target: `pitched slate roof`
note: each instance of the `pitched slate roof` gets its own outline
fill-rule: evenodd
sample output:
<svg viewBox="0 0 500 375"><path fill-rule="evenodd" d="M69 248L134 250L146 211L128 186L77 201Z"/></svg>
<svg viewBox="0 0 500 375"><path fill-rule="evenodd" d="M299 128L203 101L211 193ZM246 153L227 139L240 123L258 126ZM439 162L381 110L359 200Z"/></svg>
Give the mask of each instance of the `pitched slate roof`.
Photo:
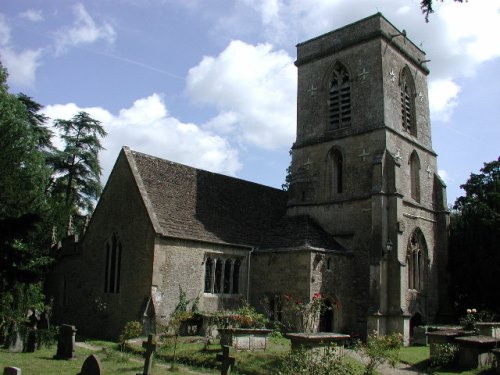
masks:
<svg viewBox="0 0 500 375"><path fill-rule="evenodd" d="M325 250L340 251L347 251L342 246L313 219L307 215L299 216L283 216L263 237L259 245L259 250L262 251L286 249L288 250L293 249L297 250L302 249L311 249L313 248Z"/></svg>
<svg viewBox="0 0 500 375"><path fill-rule="evenodd" d="M125 147L123 149L136 180L156 231L164 236L227 244L236 244L248 246L257 246L263 234L286 213L287 193L281 190L231 177L202 170L130 150Z"/></svg>

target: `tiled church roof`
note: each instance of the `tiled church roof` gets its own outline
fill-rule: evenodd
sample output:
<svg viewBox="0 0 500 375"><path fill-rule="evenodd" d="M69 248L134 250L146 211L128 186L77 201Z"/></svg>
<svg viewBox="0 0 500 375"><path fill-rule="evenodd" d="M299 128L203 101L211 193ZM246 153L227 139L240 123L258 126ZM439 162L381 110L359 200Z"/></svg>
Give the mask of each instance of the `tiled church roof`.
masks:
<svg viewBox="0 0 500 375"><path fill-rule="evenodd" d="M329 234L323 230L319 224L308 215L302 215L300 216L283 216L263 237L259 245L259 250L301 249L307 249L314 248L328 250L345 251L345 249Z"/></svg>
<svg viewBox="0 0 500 375"><path fill-rule="evenodd" d="M130 164L145 202L149 209L156 231L165 236L220 243L257 246L263 234L285 214L287 198L287 193L281 190L231 177L194 168L123 148Z"/></svg>

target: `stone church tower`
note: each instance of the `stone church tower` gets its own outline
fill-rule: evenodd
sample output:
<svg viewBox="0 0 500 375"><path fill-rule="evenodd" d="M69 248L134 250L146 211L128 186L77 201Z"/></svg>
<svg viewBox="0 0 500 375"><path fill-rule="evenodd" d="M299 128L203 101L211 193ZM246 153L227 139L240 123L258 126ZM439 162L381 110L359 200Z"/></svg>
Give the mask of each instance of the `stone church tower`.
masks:
<svg viewBox="0 0 500 375"><path fill-rule="evenodd" d="M344 247L352 251L353 258L349 266L338 270L345 281L343 303L352 316L344 318L344 329L362 334L376 330L381 333L401 332L409 340L413 325L434 322L440 311L439 301L444 299L445 287L437 288L444 282L448 215L446 204L445 185L437 174L437 156L432 147L427 80L426 54L407 38L405 31L398 30L379 13L298 45L296 65L298 69L297 139L293 146L291 182L287 216L308 215L314 219Z"/></svg>

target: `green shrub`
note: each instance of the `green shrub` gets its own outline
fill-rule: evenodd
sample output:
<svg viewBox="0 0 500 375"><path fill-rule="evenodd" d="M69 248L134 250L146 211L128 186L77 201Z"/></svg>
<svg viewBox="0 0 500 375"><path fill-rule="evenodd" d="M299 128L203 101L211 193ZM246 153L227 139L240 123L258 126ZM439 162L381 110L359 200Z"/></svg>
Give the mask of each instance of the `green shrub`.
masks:
<svg viewBox="0 0 500 375"><path fill-rule="evenodd" d="M329 375L333 374L340 375L351 375L355 374L355 370L352 364L348 362L342 352L333 345L324 349L323 353L316 351L291 351L287 354L281 357L278 363L277 369L273 374L280 375L300 374Z"/></svg>
<svg viewBox="0 0 500 375"><path fill-rule="evenodd" d="M387 361L393 368L396 364L399 357L399 352L402 345L402 335L395 333L391 335L379 335L374 331L368 338L366 344L359 347L369 359L368 363L365 367L364 375L371 375L375 373L375 369L381 364Z"/></svg>
<svg viewBox="0 0 500 375"><path fill-rule="evenodd" d="M141 323L137 321L129 321L131 322L127 322L122 330L118 339L121 352L122 350L123 352L127 340L138 337L142 334L143 328Z"/></svg>
<svg viewBox="0 0 500 375"><path fill-rule="evenodd" d="M458 352L459 346L449 343L444 344L436 344L435 350L431 359L431 366L437 368L443 368L450 367L455 364L458 357Z"/></svg>

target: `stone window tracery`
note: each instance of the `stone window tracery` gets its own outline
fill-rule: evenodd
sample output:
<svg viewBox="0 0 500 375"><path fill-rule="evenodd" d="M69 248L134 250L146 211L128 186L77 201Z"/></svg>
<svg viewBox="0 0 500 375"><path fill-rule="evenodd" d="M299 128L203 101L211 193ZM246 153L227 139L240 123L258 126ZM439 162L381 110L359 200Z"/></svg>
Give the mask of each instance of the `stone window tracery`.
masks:
<svg viewBox="0 0 500 375"><path fill-rule="evenodd" d="M107 241L105 246L106 248L105 276L104 289L104 293L119 293L120 291L121 268L122 246L121 242L118 239L116 233L114 233L111 239Z"/></svg>
<svg viewBox="0 0 500 375"><path fill-rule="evenodd" d="M407 262L408 288L413 290L422 291L425 285L426 265L426 248L425 239L421 230L417 228L413 233L408 243Z"/></svg>
<svg viewBox="0 0 500 375"><path fill-rule="evenodd" d="M329 96L329 119L330 129L336 129L348 126L351 124L351 83L349 74L346 68L340 62L336 62L333 69L332 78L330 83Z"/></svg>
<svg viewBox="0 0 500 375"><path fill-rule="evenodd" d="M239 293L239 276L241 265L241 259L229 258L222 256L211 255L206 258L205 265L204 293L223 294L234 294Z"/></svg>
<svg viewBox="0 0 500 375"><path fill-rule="evenodd" d="M414 136L417 136L417 132L415 118L415 85L409 68L405 66L402 71L401 75L400 84L401 106L401 112L402 126L405 131L407 131Z"/></svg>

